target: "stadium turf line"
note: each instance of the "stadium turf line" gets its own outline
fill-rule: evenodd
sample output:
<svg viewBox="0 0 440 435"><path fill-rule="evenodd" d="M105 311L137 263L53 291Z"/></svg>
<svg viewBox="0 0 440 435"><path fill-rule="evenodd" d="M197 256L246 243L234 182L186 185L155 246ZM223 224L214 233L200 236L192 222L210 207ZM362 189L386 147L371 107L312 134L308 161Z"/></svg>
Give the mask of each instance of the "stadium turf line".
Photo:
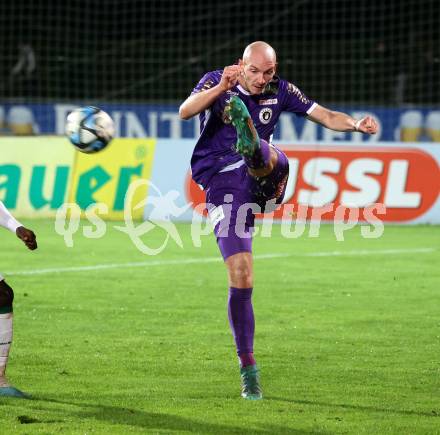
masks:
<svg viewBox="0 0 440 435"><path fill-rule="evenodd" d="M26 275L35 275L57 273L73 273L91 271L99 271L105 269L116 269L140 267L171 266L194 264L203 265L201 264L223 261L218 256L205 258L194 258L175 260L153 260L141 262L115 263L100 264L71 267L47 268L43 268L27 270L18 270L5 272L7 276ZM319 252L313 252L305 254L288 254L286 253L280 254L275 253L271 254L253 255L253 260L264 260L276 258L295 257L317 257L340 256L388 255L391 254L397 255L406 254L431 253L435 251L435 248L413 248L411 249L394 249L372 250L357 250L341 251Z"/></svg>

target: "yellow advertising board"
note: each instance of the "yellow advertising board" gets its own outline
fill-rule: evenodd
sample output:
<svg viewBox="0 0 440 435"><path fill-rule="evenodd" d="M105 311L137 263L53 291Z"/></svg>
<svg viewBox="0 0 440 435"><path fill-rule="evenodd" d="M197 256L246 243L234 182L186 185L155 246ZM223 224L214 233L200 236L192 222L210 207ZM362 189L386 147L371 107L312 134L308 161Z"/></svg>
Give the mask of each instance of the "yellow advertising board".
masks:
<svg viewBox="0 0 440 435"><path fill-rule="evenodd" d="M154 157L155 139L141 139L119 138L113 140L109 147L96 154L86 154L78 152L75 155L74 169L69 197L69 202L77 203L83 210L95 203L105 203L108 208L108 216L100 215L104 218L119 220L123 219L125 194L131 182L140 179L150 179ZM147 197L147 184L137 190L132 200L132 207ZM131 209L133 219L142 219L143 208Z"/></svg>
<svg viewBox="0 0 440 435"><path fill-rule="evenodd" d="M0 200L18 217L31 217L35 216L44 217L53 216L57 210L66 200L70 183L75 151L65 138L55 137L24 137L20 138L8 137L0 137Z"/></svg>
<svg viewBox="0 0 440 435"><path fill-rule="evenodd" d="M94 203L105 203L109 214L100 216L104 219L123 219L125 194L131 182L141 178L150 179L154 156L156 139L138 139L122 138L114 139L106 149L96 154L83 154L75 150L64 137L39 136L41 137L0 137L0 200L18 217L47 217L54 216L58 208L65 202L76 202L82 210ZM147 184L135 191L131 204L135 205L147 196ZM143 209L132 210L132 218L141 220Z"/></svg>

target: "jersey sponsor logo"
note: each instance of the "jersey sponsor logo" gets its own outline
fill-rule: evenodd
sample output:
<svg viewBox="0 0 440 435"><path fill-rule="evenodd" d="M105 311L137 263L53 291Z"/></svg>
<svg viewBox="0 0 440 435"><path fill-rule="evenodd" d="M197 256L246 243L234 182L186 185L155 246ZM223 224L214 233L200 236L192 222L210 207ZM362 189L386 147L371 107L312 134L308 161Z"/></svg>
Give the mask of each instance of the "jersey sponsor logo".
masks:
<svg viewBox="0 0 440 435"><path fill-rule="evenodd" d="M260 122L264 124L268 124L270 121L272 117L272 109L268 108L265 108L261 110L259 114L259 118Z"/></svg>
<svg viewBox="0 0 440 435"><path fill-rule="evenodd" d="M272 99L265 99L259 100L259 105L273 105L278 104L278 99L276 98Z"/></svg>
<svg viewBox="0 0 440 435"><path fill-rule="evenodd" d="M239 94L240 93L230 90L229 90L225 92L227 93L225 94L229 95L233 95L238 96Z"/></svg>

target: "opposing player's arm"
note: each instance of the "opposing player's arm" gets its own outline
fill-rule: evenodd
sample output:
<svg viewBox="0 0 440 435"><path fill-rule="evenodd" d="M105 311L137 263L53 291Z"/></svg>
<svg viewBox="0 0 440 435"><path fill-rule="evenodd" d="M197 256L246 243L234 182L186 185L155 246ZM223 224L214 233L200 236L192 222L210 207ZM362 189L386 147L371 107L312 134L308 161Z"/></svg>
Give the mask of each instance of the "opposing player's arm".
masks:
<svg viewBox="0 0 440 435"><path fill-rule="evenodd" d="M208 89L202 90L191 95L182 103L179 109L179 115L181 119L187 120L203 111L211 106L220 95L235 86L238 80L238 77L242 69L242 67L238 65L232 65L224 68L220 82L214 86Z"/></svg>
<svg viewBox="0 0 440 435"><path fill-rule="evenodd" d="M378 125L375 119L369 116L360 119L356 119L344 113L330 110L317 104L313 111L308 116L309 119L324 126L325 127L337 131L351 132L356 131L368 134L376 134L378 127Z"/></svg>
<svg viewBox="0 0 440 435"><path fill-rule="evenodd" d="M23 241L27 248L31 250L36 250L37 246L36 236L33 231L29 229L22 226L21 226L16 229L16 234L19 239Z"/></svg>
<svg viewBox="0 0 440 435"><path fill-rule="evenodd" d="M32 230L26 228L19 222L14 218L1 201L0 202L0 225L15 233L18 238L23 241L26 246L31 250L37 249L36 237Z"/></svg>

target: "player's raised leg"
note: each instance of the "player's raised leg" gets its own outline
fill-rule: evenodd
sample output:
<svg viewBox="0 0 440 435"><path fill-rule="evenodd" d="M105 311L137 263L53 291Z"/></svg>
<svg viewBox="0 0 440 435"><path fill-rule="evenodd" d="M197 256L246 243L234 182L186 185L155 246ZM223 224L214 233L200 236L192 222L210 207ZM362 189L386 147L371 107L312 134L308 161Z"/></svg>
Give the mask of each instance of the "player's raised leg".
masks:
<svg viewBox="0 0 440 435"><path fill-rule="evenodd" d="M247 108L243 101L238 96L232 96L229 103L227 110L233 124L237 131L237 139L236 150L242 155L250 174L254 180L253 184L254 186L253 191L257 204L268 211L272 211L266 208L266 203L274 200L275 204L280 204L283 199L289 171L288 159L284 153L278 149L270 145L264 140L259 137Z"/></svg>
<svg viewBox="0 0 440 435"><path fill-rule="evenodd" d="M27 395L9 384L6 378L5 373L8 360L9 352L12 343L13 331L13 309L12 307L14 294L12 288L0 277L1 281L0 282L0 396L16 397L21 398L26 398Z"/></svg>
<svg viewBox="0 0 440 435"><path fill-rule="evenodd" d="M288 176L289 168L287 157L284 153L269 144L264 140L260 138L246 106L242 100L236 96L232 96L227 107L227 111L233 124L237 131L237 138L236 149L238 153L242 155L249 173L254 179L254 192L257 202L261 207L265 207L267 201L275 200L277 204L281 203L283 197Z"/></svg>
<svg viewBox="0 0 440 435"><path fill-rule="evenodd" d="M245 162L253 175L262 176L267 175L273 169L273 157L270 151L270 147L266 141L260 139L247 108L243 101L238 96L232 96L226 108L226 110L233 124L237 131L237 142L235 147L237 152L242 155Z"/></svg>

